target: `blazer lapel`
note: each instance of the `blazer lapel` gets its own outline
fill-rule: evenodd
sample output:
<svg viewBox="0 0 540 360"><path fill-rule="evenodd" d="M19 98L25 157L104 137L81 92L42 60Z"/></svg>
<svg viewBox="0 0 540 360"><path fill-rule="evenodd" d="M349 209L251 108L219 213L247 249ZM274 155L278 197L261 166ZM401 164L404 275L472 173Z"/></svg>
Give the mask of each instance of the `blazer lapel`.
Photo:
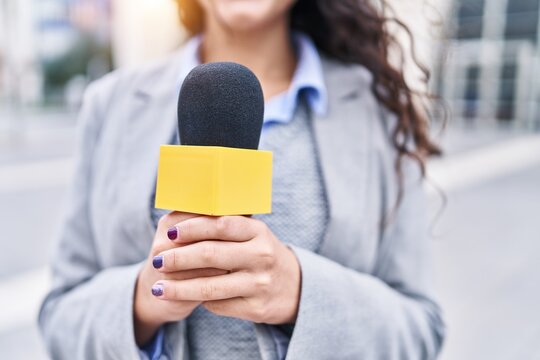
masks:
<svg viewBox="0 0 540 360"><path fill-rule="evenodd" d="M370 75L364 68L357 66L353 68L327 59L323 59L323 66L329 97L328 116L315 116L313 123L330 212L328 228L321 249L321 254L350 267L360 270L368 270L372 262L374 249L367 248L362 244L365 237L367 206L368 157L369 125L368 119L376 115L373 97L370 92Z"/></svg>

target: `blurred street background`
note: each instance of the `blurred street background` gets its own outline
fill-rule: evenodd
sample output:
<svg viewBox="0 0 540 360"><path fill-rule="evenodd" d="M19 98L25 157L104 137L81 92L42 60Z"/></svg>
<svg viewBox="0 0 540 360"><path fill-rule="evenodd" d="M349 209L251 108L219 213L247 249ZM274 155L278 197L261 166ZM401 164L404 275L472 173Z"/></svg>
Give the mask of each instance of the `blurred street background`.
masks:
<svg viewBox="0 0 540 360"><path fill-rule="evenodd" d="M441 135L441 113L435 113L435 134L445 147L445 158L431 160L428 169L433 228L433 253L436 285L448 325L448 337L441 359L540 359L540 174L540 0L468 0L404 1L394 0L396 14L410 24L418 38L418 56L434 70L431 90L441 97L449 110L450 120ZM88 83L121 66L134 66L162 56L178 47L185 35L178 22L176 3L172 0L0 0L0 359L47 359L36 325L38 306L50 282L47 267L60 223L66 189L73 171L73 155L76 144L76 115L84 90ZM437 188L443 189L448 201L445 206Z"/></svg>

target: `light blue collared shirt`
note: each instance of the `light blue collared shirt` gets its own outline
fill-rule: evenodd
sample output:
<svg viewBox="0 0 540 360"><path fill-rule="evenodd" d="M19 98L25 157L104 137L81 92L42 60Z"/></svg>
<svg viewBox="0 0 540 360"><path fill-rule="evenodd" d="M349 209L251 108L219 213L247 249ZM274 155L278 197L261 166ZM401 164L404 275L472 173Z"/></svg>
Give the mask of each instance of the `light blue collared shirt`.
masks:
<svg viewBox="0 0 540 360"><path fill-rule="evenodd" d="M294 75L288 90L272 97L265 104L262 138L266 129L274 123L287 123L291 121L298 105L300 94L303 93L312 112L318 115L325 115L328 104L326 86L324 80L322 65L318 51L310 38L301 33L293 33L293 40L298 60ZM195 36L185 45L181 60L182 64L178 84L178 88L174 90L178 93L184 80L192 69L201 64L199 56L199 50L202 40L202 36ZM161 328L156 335L154 340L141 349L141 357L156 360L162 356L164 347L164 332ZM276 327L270 327L276 346L278 357L284 359L288 348L289 338L280 330Z"/></svg>
<svg viewBox="0 0 540 360"><path fill-rule="evenodd" d="M287 91L274 96L265 103L264 122L265 126L273 122L287 123L292 119L297 105L299 94L305 91L308 103L312 111L318 115L324 115L327 110L327 93L323 75L321 60L318 51L310 38L303 34L299 33L293 33L293 39L298 61L297 66L290 85ZM179 79L178 84L182 83L192 69L201 64L199 56L199 50L202 40L202 36L195 36L185 45L182 58L182 70Z"/></svg>

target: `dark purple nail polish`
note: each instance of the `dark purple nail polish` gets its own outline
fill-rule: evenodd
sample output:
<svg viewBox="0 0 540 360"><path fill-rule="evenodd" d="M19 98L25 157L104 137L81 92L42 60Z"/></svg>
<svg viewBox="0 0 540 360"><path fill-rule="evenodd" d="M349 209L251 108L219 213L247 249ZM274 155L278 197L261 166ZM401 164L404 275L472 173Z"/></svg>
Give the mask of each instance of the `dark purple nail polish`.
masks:
<svg viewBox="0 0 540 360"><path fill-rule="evenodd" d="M158 255L153 258L153 267L156 269L160 269L163 265L163 257L162 255Z"/></svg>
<svg viewBox="0 0 540 360"><path fill-rule="evenodd" d="M171 227L173 228L169 228L167 234L168 237L171 241L177 239L178 237L178 231L177 227Z"/></svg>
<svg viewBox="0 0 540 360"><path fill-rule="evenodd" d="M163 285L161 284L156 284L154 285L153 285L151 290L152 294L153 295L157 297L163 295Z"/></svg>

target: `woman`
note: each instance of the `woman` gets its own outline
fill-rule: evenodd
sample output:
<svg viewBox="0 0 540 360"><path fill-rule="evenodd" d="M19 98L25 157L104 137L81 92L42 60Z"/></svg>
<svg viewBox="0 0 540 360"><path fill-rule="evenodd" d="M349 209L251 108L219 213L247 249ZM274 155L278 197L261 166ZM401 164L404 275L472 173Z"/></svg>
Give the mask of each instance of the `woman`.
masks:
<svg viewBox="0 0 540 360"><path fill-rule="evenodd" d="M41 309L40 324L52 358L127 359L139 357L213 359L408 359L435 358L441 346L444 331L439 309L432 299L428 262L425 202L420 179L424 158L439 151L428 138L426 119L413 101L413 93L403 79L403 70L389 65L388 51L395 43L387 31L382 12L368 0L315 1L311 0L188 0L181 2L184 23L194 36L180 52L163 62L142 69L115 72L89 88L81 115L83 131L82 147L74 190L54 266L54 285ZM273 214L254 217L205 217L182 213L165 214L152 208L159 144L176 141L175 101L183 78L198 62L233 61L247 65L261 81L266 103L262 148L275 151Z"/></svg>

